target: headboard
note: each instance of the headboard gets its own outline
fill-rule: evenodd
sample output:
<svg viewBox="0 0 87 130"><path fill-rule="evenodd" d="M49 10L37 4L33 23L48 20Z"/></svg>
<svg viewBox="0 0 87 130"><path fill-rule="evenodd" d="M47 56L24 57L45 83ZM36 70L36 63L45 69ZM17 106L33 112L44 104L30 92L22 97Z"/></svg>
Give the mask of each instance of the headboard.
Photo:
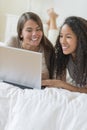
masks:
<svg viewBox="0 0 87 130"><path fill-rule="evenodd" d="M17 28L17 23L19 16L15 15L7 14L6 18L7 16L6 20L7 18L6 23L5 37L5 41L7 41L9 38L10 37L17 34L17 30L16 32Z"/></svg>

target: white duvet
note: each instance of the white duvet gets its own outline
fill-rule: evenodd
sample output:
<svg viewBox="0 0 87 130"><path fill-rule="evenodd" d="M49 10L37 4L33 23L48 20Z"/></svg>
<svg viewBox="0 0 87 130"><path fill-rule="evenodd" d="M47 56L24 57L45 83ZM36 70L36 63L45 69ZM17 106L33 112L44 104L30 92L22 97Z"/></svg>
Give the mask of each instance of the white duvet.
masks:
<svg viewBox="0 0 87 130"><path fill-rule="evenodd" d="M87 94L84 94L72 92L66 90L53 88L48 88L41 90L33 89L35 90L29 89L27 89L23 90L17 87L3 83L0 83L0 130L87 130Z"/></svg>

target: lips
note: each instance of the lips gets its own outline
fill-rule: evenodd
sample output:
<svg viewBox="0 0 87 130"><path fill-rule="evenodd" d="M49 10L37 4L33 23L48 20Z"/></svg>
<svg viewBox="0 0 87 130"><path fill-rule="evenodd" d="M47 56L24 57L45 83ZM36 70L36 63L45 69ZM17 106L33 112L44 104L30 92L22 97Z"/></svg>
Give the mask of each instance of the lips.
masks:
<svg viewBox="0 0 87 130"><path fill-rule="evenodd" d="M32 38L32 41L34 41L38 40L38 38Z"/></svg>
<svg viewBox="0 0 87 130"><path fill-rule="evenodd" d="M67 46L62 46L63 51L65 51L69 48Z"/></svg>

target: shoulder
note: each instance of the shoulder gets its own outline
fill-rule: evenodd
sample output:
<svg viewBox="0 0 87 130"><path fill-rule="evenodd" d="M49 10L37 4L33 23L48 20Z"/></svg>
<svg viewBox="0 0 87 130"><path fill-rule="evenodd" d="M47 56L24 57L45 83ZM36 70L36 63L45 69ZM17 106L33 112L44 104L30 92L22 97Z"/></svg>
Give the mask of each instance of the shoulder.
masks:
<svg viewBox="0 0 87 130"><path fill-rule="evenodd" d="M18 40L17 36L12 36L5 42L7 46L16 47L18 47Z"/></svg>

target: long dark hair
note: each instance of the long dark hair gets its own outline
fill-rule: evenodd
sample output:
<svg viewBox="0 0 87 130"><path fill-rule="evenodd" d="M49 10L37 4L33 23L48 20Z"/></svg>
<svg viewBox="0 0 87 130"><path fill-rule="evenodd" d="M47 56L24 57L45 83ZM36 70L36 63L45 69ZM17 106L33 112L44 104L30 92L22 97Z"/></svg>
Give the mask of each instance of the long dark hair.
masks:
<svg viewBox="0 0 87 130"><path fill-rule="evenodd" d="M43 34L40 44L43 48L44 50L45 60L47 67L49 71L49 75L50 77L48 78L52 78L53 74L53 64L54 52L54 48L52 44L47 38L44 34L42 21L41 20L40 18L36 13L32 12L26 12L22 14L18 21L17 27L18 39L20 42L22 40L21 36L20 38L22 30L24 26L25 22L31 19L37 23L41 29L41 30L43 33Z"/></svg>
<svg viewBox="0 0 87 130"><path fill-rule="evenodd" d="M73 31L77 38L77 44L76 53L75 64L76 64L74 68L73 76L76 83L76 84L80 84L80 86L86 85L87 83L87 20L84 19L84 18L73 16L66 18L63 24L60 29L59 36L57 38L55 47L56 57L56 68L57 68L56 72L57 76L63 75L64 70L65 71L69 61L69 59L71 55L71 54L66 55L64 54L63 53L60 42L60 33L63 26L63 25L67 24L71 29Z"/></svg>

